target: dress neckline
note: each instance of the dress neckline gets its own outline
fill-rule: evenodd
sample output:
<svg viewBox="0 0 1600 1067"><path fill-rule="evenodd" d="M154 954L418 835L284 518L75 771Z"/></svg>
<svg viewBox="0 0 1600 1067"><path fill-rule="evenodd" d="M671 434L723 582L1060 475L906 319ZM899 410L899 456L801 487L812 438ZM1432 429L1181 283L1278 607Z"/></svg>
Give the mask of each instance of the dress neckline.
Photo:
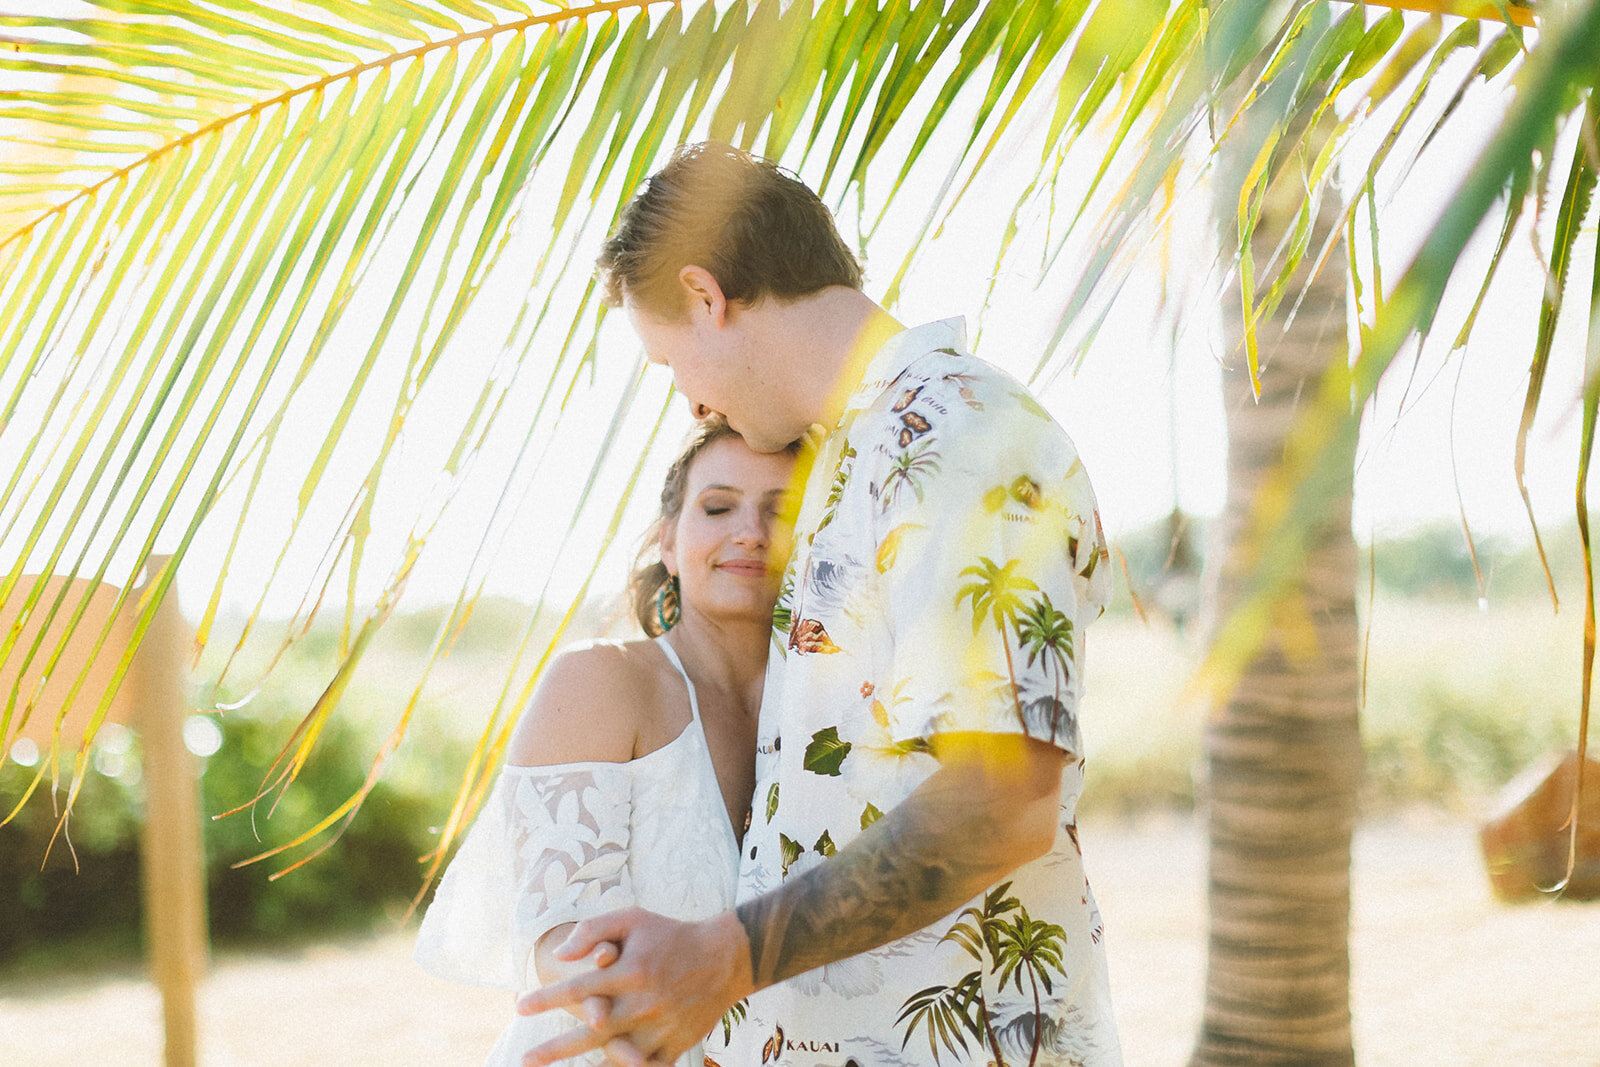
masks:
<svg viewBox="0 0 1600 1067"><path fill-rule="evenodd" d="M683 680L687 689L691 713L691 722L684 732L698 729L705 765L716 793L719 810L725 815L721 821L731 836L735 851L741 848L741 835L734 827L732 819L727 810L726 801L706 734L698 703L696 688L680 658L663 633L652 639Z"/></svg>

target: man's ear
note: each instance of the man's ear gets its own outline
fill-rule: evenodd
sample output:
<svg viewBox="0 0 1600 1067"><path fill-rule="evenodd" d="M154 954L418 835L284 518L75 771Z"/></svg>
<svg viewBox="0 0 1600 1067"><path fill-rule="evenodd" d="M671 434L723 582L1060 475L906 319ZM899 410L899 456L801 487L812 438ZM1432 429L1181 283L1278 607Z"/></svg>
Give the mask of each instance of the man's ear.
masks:
<svg viewBox="0 0 1600 1067"><path fill-rule="evenodd" d="M691 316L706 315L714 327L721 328L726 322L727 302L720 285L710 271L702 267L691 264L681 268L678 275Z"/></svg>

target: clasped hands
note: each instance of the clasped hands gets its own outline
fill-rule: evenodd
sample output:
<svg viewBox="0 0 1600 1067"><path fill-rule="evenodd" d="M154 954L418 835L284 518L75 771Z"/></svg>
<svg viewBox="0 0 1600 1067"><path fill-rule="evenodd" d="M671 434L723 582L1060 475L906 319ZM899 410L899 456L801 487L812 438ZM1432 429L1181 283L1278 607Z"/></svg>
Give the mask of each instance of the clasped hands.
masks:
<svg viewBox="0 0 1600 1067"><path fill-rule="evenodd" d="M738 919L731 911L701 922L680 922L640 909L627 909L580 922L554 953L560 960L584 959L608 941L618 950L596 954L597 967L522 996L516 1004L519 1014L534 1014L557 1009L573 1009L588 1025L538 1046L524 1057L524 1067L539 1067L601 1048L610 1060L625 1067L665 1067L711 1032L727 1009L754 989L748 940Z"/></svg>

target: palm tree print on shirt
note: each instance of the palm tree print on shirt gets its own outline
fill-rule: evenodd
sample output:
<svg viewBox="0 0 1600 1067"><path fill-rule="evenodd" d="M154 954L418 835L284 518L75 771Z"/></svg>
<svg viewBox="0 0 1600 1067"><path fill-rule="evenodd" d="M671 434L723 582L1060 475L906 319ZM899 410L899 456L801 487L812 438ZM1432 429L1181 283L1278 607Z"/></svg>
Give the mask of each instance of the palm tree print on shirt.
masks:
<svg viewBox="0 0 1600 1067"><path fill-rule="evenodd" d="M1026 711L1035 712L1030 718L1042 718L1050 732L1050 740L1055 741L1062 726L1068 723L1072 713L1063 700L1063 688L1071 679L1074 660L1073 638L1074 632L1072 620L1051 603L1048 593L1041 593L1040 597L1032 601L1014 620L1017 639L1027 654L1027 664L1030 668L1041 661L1045 673L1054 680L1054 695L1040 697L1027 703Z"/></svg>
<svg viewBox="0 0 1600 1067"><path fill-rule="evenodd" d="M794 572L791 566L785 572L779 594L774 603L773 616L774 643L781 653L786 651L787 641L792 625L792 606L795 588Z"/></svg>
<svg viewBox="0 0 1600 1067"><path fill-rule="evenodd" d="M857 454L856 449L847 441L843 446L824 505L824 512L813 533L818 533L829 525L835 518L839 504L843 497L853 469L853 462Z"/></svg>
<svg viewBox="0 0 1600 1067"><path fill-rule="evenodd" d="M980 563L963 569L959 575L964 578L971 576L976 579L960 587L955 602L957 608L970 598L973 612L973 635L979 634L986 617L992 620L1000 635L1017 714L1026 729L1026 721L1017 689L1016 670L1006 628L1016 625L1018 612L1022 605L1019 591L1037 591L1038 587L1032 580L1014 573L1021 563L1019 559L1008 560L1002 567L986 556L980 558Z"/></svg>
<svg viewBox="0 0 1600 1067"><path fill-rule="evenodd" d="M924 498L926 480L940 472L940 453L931 448L932 439L920 443L916 448L895 456L882 488L883 509L886 513L903 491L909 489L920 503Z"/></svg>
<svg viewBox="0 0 1600 1067"><path fill-rule="evenodd" d="M980 632L986 620L991 621L1001 638L1010 686L1010 696L1025 734L1053 741L1076 734L1071 710L1062 695L1072 676L1074 661L1074 627L1070 618L1054 606L1046 592L1025 603L1022 593L1039 591L1036 582L1015 572L1022 562L1015 558L1000 566L988 557L980 557L980 563L962 569L960 577L974 579L960 587L954 604L958 609L964 601L971 600L974 636ZM1025 654L1028 668L1039 662L1054 684L1054 690L1025 700L1017 676L1012 642Z"/></svg>
<svg viewBox="0 0 1600 1067"><path fill-rule="evenodd" d="M1032 919L1017 898L1008 895L1012 882L998 884L984 896L982 907L968 907L940 941L959 945L979 966L950 985L931 986L916 992L904 1002L896 1024L904 1028L903 1049L920 1028L924 1030L935 1062L940 1062L940 1045L952 1054L967 1053L969 1036L992 1053L996 1067L1007 1067L1002 1039L996 1031L982 983L984 971L997 976L997 990L1003 993L1009 983L1019 996L1031 996L1033 1010L1028 1042L1029 1067L1036 1063L1044 1035L1043 996L1053 994L1052 973L1065 978L1066 932L1061 926Z"/></svg>

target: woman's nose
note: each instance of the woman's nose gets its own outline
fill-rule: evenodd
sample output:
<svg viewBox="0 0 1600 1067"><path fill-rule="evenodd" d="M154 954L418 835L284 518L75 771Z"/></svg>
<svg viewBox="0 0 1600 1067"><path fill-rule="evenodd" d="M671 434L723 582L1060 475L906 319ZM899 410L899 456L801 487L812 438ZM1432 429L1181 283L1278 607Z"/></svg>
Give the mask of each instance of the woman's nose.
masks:
<svg viewBox="0 0 1600 1067"><path fill-rule="evenodd" d="M712 410L705 404L689 400L692 416L698 420L704 419L709 417L713 414Z"/></svg>
<svg viewBox="0 0 1600 1067"><path fill-rule="evenodd" d="M770 521L764 512L753 510L742 518L741 525L734 538L736 543L757 547L767 547L770 539Z"/></svg>

